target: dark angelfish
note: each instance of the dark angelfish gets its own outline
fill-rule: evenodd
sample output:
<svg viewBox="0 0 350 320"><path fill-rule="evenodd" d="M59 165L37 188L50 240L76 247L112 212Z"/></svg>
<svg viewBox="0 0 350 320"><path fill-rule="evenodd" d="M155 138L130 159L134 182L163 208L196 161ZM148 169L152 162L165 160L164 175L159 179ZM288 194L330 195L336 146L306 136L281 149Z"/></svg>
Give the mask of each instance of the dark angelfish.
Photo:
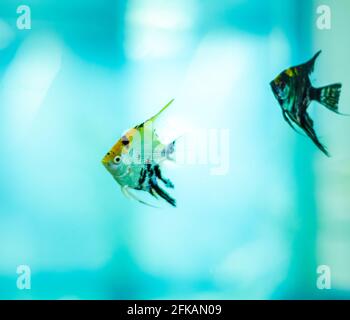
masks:
<svg viewBox="0 0 350 320"><path fill-rule="evenodd" d="M294 124L301 128L312 140L321 151L328 156L330 156L325 146L319 140L314 129L314 124L307 111L310 104L313 100L318 102L333 112L340 114L338 110L338 106L342 85L338 83L319 88L313 87L310 80L310 75L314 69L315 61L322 51L319 51L311 60L298 66L292 67L284 71L275 78L270 84L272 90L282 109L283 116L286 122L295 130Z"/></svg>

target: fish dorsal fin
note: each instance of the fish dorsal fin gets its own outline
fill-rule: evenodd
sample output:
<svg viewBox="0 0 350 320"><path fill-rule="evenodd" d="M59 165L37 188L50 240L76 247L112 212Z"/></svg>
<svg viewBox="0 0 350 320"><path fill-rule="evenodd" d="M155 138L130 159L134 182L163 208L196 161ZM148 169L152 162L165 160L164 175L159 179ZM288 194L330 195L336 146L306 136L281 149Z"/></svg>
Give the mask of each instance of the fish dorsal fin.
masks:
<svg viewBox="0 0 350 320"><path fill-rule="evenodd" d="M315 63L322 51L320 49L311 59L306 62L296 66L292 67L286 71L295 69L299 72L297 73L302 72L304 71L305 74L312 75L310 74L314 71Z"/></svg>
<svg viewBox="0 0 350 320"><path fill-rule="evenodd" d="M174 99L173 99L165 105L159 112L148 120L146 122L152 121L153 122L160 116L163 111L164 111L173 103Z"/></svg>
<svg viewBox="0 0 350 320"><path fill-rule="evenodd" d="M170 106L174 100L173 98L168 104L167 104L155 115L144 122L134 127L134 129L140 129L144 127L144 125L150 123L148 122L153 122L160 116L162 112Z"/></svg>
<svg viewBox="0 0 350 320"><path fill-rule="evenodd" d="M318 57L321 53L323 51L319 50L309 61L305 63L305 65L309 74L311 74L314 70L315 63Z"/></svg>

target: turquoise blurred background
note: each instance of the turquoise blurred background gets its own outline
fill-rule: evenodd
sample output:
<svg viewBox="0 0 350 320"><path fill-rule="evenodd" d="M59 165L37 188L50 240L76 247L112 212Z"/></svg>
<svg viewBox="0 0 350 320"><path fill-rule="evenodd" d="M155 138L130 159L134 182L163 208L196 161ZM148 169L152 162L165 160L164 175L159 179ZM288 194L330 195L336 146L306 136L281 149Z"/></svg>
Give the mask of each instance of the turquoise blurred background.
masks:
<svg viewBox="0 0 350 320"><path fill-rule="evenodd" d="M349 145L350 119L331 113L315 103L312 109L318 132L333 156L329 160L306 138L293 132L285 122L269 87L269 82L286 67L306 61L319 49L323 50L313 75L316 86L339 81L343 83L340 107L343 112L350 113L350 84L349 1L275 0L127 0L77 0L73 1L27 0L23 3L12 0L0 0L0 268L0 299L243 299L350 298L350 150ZM125 130L149 118L172 98L176 99L160 123L178 133L188 128L197 130L230 129L230 167L226 175L211 175L212 165L169 165L166 174L173 180L178 207L174 209L164 204L161 209L149 208L124 197L118 186L99 161ZM25 4L31 8L32 30L16 29L17 6ZM329 5L332 11L332 26L330 30L317 29L317 7L322 4ZM318 265L330 266L332 290L319 290L316 286ZM16 286L18 265L28 265L31 270L31 290L19 290Z"/></svg>

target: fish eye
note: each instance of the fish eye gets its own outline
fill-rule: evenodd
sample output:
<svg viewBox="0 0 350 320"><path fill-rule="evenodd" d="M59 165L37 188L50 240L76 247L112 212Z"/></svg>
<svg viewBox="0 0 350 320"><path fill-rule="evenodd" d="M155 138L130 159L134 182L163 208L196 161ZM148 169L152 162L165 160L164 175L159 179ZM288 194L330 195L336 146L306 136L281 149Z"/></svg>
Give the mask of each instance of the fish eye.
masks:
<svg viewBox="0 0 350 320"><path fill-rule="evenodd" d="M119 164L121 161L121 157L120 156L116 156L113 160L113 161L115 164Z"/></svg>
<svg viewBox="0 0 350 320"><path fill-rule="evenodd" d="M289 94L289 87L285 84L278 89L278 93L279 97L283 100L287 98Z"/></svg>

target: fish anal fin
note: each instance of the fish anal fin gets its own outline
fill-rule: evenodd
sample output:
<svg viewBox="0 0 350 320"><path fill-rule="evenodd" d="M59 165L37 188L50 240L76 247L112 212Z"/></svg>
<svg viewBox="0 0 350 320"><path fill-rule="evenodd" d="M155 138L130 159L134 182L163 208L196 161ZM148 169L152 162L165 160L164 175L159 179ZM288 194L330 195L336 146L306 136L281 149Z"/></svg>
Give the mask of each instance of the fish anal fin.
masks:
<svg viewBox="0 0 350 320"><path fill-rule="evenodd" d="M174 188L174 184L172 183L170 179L168 179L163 176L160 168L159 165L157 165L154 167L154 171L157 178L162 181L167 188L171 188L172 189Z"/></svg>
<svg viewBox="0 0 350 320"><path fill-rule="evenodd" d="M156 206L148 203L140 199L130 191L130 187L126 185L127 186L123 186L122 189L123 194L128 198L131 198L135 200L144 205L155 208L160 208Z"/></svg>
<svg viewBox="0 0 350 320"><path fill-rule="evenodd" d="M169 195L169 194L159 187L159 186L155 180L150 180L151 187L153 188L156 193L171 205L174 207L176 207L176 200Z"/></svg>
<svg viewBox="0 0 350 320"><path fill-rule="evenodd" d="M304 130L304 131L308 136L314 143L326 156L330 157L330 155L328 151L324 145L320 142L313 127L313 122L311 118L310 118L308 114L304 114L306 115L301 119L301 126Z"/></svg>

